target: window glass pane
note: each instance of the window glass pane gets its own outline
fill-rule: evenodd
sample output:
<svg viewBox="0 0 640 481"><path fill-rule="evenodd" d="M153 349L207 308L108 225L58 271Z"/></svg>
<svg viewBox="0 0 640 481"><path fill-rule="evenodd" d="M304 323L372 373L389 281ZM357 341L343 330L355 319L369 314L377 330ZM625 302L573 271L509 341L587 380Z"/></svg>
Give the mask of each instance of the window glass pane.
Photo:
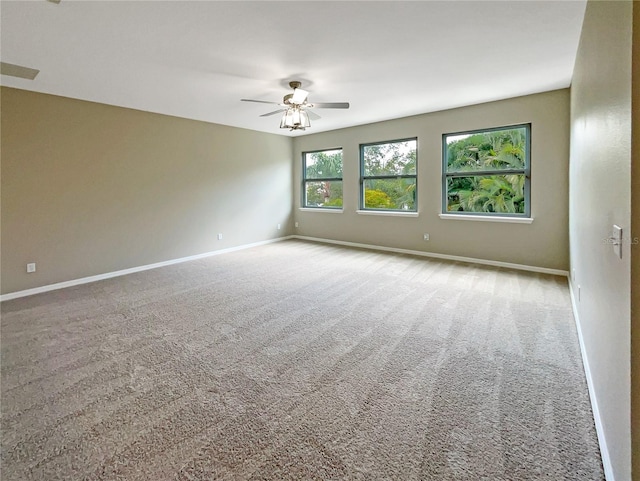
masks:
<svg viewBox="0 0 640 481"><path fill-rule="evenodd" d="M416 146L417 142L414 138L413 140L402 141L382 144L368 145L363 146L363 168L365 176L392 175L416 175Z"/></svg>
<svg viewBox="0 0 640 481"><path fill-rule="evenodd" d="M373 209L406 210L412 211L416 210L415 200L416 182L416 178L398 179L368 179L364 180L364 209Z"/></svg>
<svg viewBox="0 0 640 481"><path fill-rule="evenodd" d="M525 127L458 135L445 135L446 147L446 166L447 172L483 171L513 169L525 169L527 138L526 140L527 131Z"/></svg>
<svg viewBox="0 0 640 481"><path fill-rule="evenodd" d="M342 181L307 181L305 184L305 207L333 207L338 208L343 206L343 185Z"/></svg>
<svg viewBox="0 0 640 481"><path fill-rule="evenodd" d="M524 192L525 178L524 174L508 175L475 176L465 177L451 177L447 179L447 202L446 211L451 212L491 213L514 214L522 214L526 212Z"/></svg>
<svg viewBox="0 0 640 481"><path fill-rule="evenodd" d="M342 152L341 148L336 150L330 150L319 152L305 153L305 170L307 179L328 178L342 178Z"/></svg>

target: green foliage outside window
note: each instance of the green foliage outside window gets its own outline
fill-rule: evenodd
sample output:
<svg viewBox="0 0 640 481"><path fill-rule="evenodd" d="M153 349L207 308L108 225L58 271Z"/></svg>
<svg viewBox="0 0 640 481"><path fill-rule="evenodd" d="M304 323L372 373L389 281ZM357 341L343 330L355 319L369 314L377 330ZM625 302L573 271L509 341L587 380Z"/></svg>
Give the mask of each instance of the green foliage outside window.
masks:
<svg viewBox="0 0 640 481"><path fill-rule="evenodd" d="M338 208L342 206L343 189L342 186L342 149L315 152L311 152L303 154L304 162L304 184L305 196L303 205L306 207L315 207Z"/></svg>
<svg viewBox="0 0 640 481"><path fill-rule="evenodd" d="M496 214L523 215L528 212L526 190L528 131L527 126L507 129L473 133L466 135L445 135L446 148L445 153L445 166L446 212L459 212Z"/></svg>
<svg viewBox="0 0 640 481"><path fill-rule="evenodd" d="M369 208L383 208L387 209L392 208L394 204L390 196L384 192L380 190L365 190L365 205Z"/></svg>
<svg viewBox="0 0 640 481"><path fill-rule="evenodd" d="M369 144L361 146L363 208L367 209L416 211L416 205L417 139L410 139L383 143Z"/></svg>

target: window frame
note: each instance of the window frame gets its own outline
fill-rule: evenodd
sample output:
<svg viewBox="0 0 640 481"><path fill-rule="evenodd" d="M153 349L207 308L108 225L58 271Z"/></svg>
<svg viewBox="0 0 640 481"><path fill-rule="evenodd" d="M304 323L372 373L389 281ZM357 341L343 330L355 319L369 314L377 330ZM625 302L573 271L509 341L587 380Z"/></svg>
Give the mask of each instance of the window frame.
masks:
<svg viewBox="0 0 640 481"><path fill-rule="evenodd" d="M500 218L527 219L531 218L531 123L526 123L454 132L442 133L442 184L441 215L454 216L474 216L488 218ZM448 136L467 135L517 129L525 128L525 164L523 169L501 169L470 171L447 172L447 158L448 154L446 141ZM447 211L448 199L447 179L451 178L460 177L476 177L502 175L514 175L512 174L524 175L525 180L523 192L525 204L525 213L485 212L453 211Z"/></svg>
<svg viewBox="0 0 640 481"><path fill-rule="evenodd" d="M307 205L307 182L333 182L338 181L342 182L343 190L343 203L344 201L344 184L343 180L344 174L344 162L343 147L336 147L334 148L328 148L305 151L302 152L302 170L301 209L313 209L330 210L334 211L343 209L343 206L319 206ZM331 151L340 151L342 158L342 167L343 177L337 177L307 178L307 165L306 158L307 154L312 154L317 153L328 152Z"/></svg>
<svg viewBox="0 0 640 481"><path fill-rule="evenodd" d="M389 140L364 143L361 143L359 147L360 157L360 186L359 207L362 212L400 213L418 213L418 137L412 137ZM416 161L415 174L365 176L364 155L365 147L378 145L398 143L408 141L415 141ZM385 180L402 179L404 178L414 179L415 183L414 202L414 209L397 209L367 208L365 205L365 180Z"/></svg>

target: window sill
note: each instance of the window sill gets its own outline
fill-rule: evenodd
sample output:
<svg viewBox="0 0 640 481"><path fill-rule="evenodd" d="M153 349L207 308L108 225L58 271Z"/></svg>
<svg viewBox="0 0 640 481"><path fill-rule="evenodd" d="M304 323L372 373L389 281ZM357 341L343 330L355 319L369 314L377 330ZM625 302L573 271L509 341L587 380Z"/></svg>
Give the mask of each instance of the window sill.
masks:
<svg viewBox="0 0 640 481"><path fill-rule="evenodd" d="M439 218L447 220L465 220L485 222L514 223L527 224L531 224L535 220L531 217L519 217L497 216L472 215L456 214L439 214Z"/></svg>
<svg viewBox="0 0 640 481"><path fill-rule="evenodd" d="M315 208L302 207L298 210L305 212L315 212L332 213L336 214L337 213L344 213L343 209L329 208L323 208L321 207Z"/></svg>
<svg viewBox="0 0 640 481"><path fill-rule="evenodd" d="M356 210L357 214L366 215L392 216L405 217L418 217L418 212L387 211L377 210Z"/></svg>

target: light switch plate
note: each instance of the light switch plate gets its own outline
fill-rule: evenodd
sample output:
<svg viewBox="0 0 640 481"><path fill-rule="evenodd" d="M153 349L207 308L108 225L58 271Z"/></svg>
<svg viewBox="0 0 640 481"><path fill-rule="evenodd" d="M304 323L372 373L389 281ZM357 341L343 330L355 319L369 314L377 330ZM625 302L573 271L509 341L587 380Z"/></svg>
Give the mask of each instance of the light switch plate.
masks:
<svg viewBox="0 0 640 481"><path fill-rule="evenodd" d="M613 246L614 252L619 258L622 258L623 231L621 227L617 225L613 225L612 237L611 238Z"/></svg>

